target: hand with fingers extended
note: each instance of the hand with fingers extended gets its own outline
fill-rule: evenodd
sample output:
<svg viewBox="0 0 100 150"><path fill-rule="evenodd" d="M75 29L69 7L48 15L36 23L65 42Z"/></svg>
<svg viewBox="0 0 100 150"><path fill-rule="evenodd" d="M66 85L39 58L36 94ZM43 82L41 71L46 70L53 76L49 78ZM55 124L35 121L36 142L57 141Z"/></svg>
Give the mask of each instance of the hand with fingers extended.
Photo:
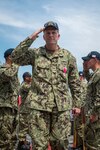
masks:
<svg viewBox="0 0 100 150"><path fill-rule="evenodd" d="M36 31L31 35L28 37L33 40L34 40L38 37L39 33L43 32L44 30L44 28L40 28L40 29Z"/></svg>

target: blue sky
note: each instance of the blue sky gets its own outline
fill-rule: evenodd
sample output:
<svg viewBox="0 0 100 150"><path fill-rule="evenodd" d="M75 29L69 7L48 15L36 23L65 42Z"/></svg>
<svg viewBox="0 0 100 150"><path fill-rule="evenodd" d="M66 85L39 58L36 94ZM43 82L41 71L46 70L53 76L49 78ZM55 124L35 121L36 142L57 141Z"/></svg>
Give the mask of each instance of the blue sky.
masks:
<svg viewBox="0 0 100 150"><path fill-rule="evenodd" d="M100 0L0 0L0 62L3 63L4 61L3 55L5 50L9 48L14 48L29 35L33 33L36 30L42 27L43 27L44 23L48 21L54 21L58 23L60 30L60 34L61 36L59 42L60 47L67 49L76 57L77 61L78 69L82 71L82 62L81 57L87 55L90 51L95 50L100 52ZM42 33L41 33L38 39L32 45L32 47L38 47L45 44L42 38ZM21 82L22 80L22 74L26 71L32 72L31 71L31 67L26 66L24 67L20 67L19 72L19 76Z"/></svg>

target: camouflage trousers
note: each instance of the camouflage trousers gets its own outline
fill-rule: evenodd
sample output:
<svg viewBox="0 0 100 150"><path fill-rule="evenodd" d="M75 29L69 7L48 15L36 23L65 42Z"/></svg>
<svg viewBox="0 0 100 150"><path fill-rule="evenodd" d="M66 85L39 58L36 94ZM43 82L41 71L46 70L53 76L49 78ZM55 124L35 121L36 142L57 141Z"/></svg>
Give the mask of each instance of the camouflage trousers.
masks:
<svg viewBox="0 0 100 150"><path fill-rule="evenodd" d="M25 147L23 148L27 147L26 150L28 147L28 150L32 142L31 137L29 135L29 126L30 128L29 123L29 113L25 112L27 113L24 112L20 112L19 117L18 133L18 141L19 139L17 150L19 150L24 149L21 147Z"/></svg>
<svg viewBox="0 0 100 150"><path fill-rule="evenodd" d="M29 133L29 126L30 128L29 121L29 117L28 113L20 113L19 116L19 132L18 136L20 141L25 141L26 135L27 134Z"/></svg>
<svg viewBox="0 0 100 150"><path fill-rule="evenodd" d="M95 120L97 121L87 123L85 129L85 137L87 148L89 150L100 150L100 118L97 119L99 120Z"/></svg>
<svg viewBox="0 0 100 150"><path fill-rule="evenodd" d="M44 111L34 110L30 113L30 130L30 134L32 138L33 142L33 150L47 150L48 146L49 141L50 142L52 147L52 150L57 150L59 147L62 148L58 150L67 150L68 146L68 142L67 138L70 133L70 126L71 128L70 119L70 113L69 111L59 112L55 109L52 113ZM58 146L58 148L56 147L55 149L55 146Z"/></svg>
<svg viewBox="0 0 100 150"><path fill-rule="evenodd" d="M82 122L82 116L80 115L76 117L75 120L75 128L77 135L77 144L76 142L77 147L82 147L83 143L83 135L84 137L83 133L84 127L83 129Z"/></svg>
<svg viewBox="0 0 100 150"><path fill-rule="evenodd" d="M16 132L17 122L18 124L17 119L17 111L12 109L13 108L4 107L6 108L0 108L0 150L13 150L15 149L16 141L17 141Z"/></svg>

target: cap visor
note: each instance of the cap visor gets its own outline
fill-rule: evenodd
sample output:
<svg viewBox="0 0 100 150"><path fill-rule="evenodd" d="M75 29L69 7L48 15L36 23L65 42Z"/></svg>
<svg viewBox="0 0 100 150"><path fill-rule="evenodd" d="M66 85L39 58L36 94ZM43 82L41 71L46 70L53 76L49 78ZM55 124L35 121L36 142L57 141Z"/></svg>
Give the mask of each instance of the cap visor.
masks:
<svg viewBox="0 0 100 150"><path fill-rule="evenodd" d="M49 26L45 27L44 30L49 29L51 27L53 29L57 30L59 29L52 25Z"/></svg>
<svg viewBox="0 0 100 150"><path fill-rule="evenodd" d="M91 58L89 57L83 57L81 58L85 61L87 61Z"/></svg>

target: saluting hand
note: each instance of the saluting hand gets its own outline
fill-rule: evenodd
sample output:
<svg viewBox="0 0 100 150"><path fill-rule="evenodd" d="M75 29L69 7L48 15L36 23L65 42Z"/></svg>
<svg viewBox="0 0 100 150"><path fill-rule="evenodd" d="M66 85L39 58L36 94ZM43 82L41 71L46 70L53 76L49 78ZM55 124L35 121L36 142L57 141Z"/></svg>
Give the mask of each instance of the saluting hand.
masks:
<svg viewBox="0 0 100 150"><path fill-rule="evenodd" d="M38 34L42 32L43 30L44 32L44 28L40 28L40 29L36 31L31 35L29 37L30 39L35 40L38 36Z"/></svg>

